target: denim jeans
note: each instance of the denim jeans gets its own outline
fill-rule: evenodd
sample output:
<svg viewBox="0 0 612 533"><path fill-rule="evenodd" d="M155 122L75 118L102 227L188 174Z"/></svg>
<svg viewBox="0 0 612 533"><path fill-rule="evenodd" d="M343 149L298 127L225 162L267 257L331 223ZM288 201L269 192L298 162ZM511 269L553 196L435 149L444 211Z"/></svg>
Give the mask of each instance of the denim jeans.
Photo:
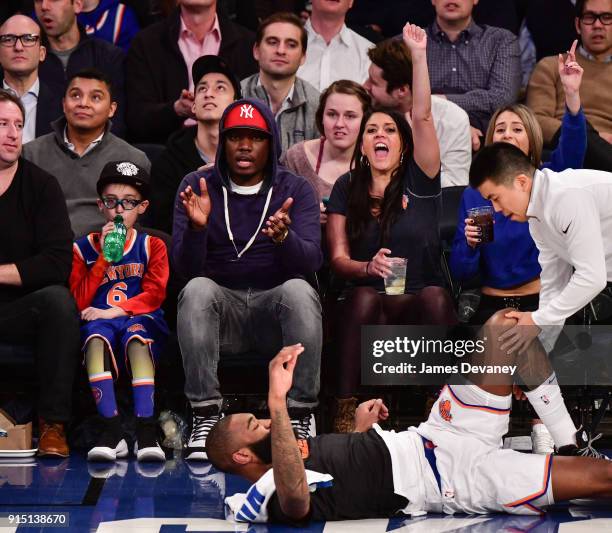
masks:
<svg viewBox="0 0 612 533"><path fill-rule="evenodd" d="M208 278L200 277L191 280L179 295L177 332L182 355L185 374L185 394L193 407L201 407L215 404L221 407L222 401L217 373L219 358L225 354L239 354L251 351L256 351L272 358L284 346L302 342L305 350L299 357L294 373L293 385L288 395L288 407L316 407L320 377L320 361L322 345L322 329L321 306L316 291L304 280L294 278L270 290L234 290L223 287Z"/></svg>
<svg viewBox="0 0 612 533"><path fill-rule="evenodd" d="M4 342L34 344L39 385L38 414L49 422L66 422L70 419L72 391L76 369L81 358L80 347L79 317L75 303L67 288L55 285L32 292L9 303L0 305L0 339Z"/></svg>

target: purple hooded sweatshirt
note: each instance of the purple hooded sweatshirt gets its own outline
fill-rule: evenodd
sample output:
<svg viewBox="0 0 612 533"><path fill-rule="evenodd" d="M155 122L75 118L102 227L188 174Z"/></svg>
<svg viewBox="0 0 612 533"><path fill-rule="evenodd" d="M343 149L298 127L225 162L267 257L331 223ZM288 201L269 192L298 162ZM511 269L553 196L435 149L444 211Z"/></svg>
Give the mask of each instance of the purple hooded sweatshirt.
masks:
<svg viewBox="0 0 612 533"><path fill-rule="evenodd" d="M237 105L250 104L259 110L273 133L264 181L260 191L254 195L240 195L231 190L225 155L223 134L220 138L214 168L203 172L192 172L183 179L179 187L175 201L171 258L176 271L189 279L200 276L208 277L220 285L232 289L270 289L294 278L303 278L317 271L323 262L320 242L319 203L312 187L306 179L292 173L279 163L281 147L277 125L269 108L261 101L253 99L235 101L225 110L220 123L221 130L228 112ZM205 178L212 206L207 227L199 232L190 228L189 221L178 194L190 185L196 194L200 193L199 179ZM274 214L290 196L294 200L289 212L291 223L288 234L283 244L276 244L261 231L268 217ZM236 251L241 252L255 233L257 238L240 258ZM268 206L261 222L270 189L272 189ZM226 224L226 204L230 227ZM223 188L227 194L227 205L224 200ZM230 240L229 233L233 234L234 244Z"/></svg>

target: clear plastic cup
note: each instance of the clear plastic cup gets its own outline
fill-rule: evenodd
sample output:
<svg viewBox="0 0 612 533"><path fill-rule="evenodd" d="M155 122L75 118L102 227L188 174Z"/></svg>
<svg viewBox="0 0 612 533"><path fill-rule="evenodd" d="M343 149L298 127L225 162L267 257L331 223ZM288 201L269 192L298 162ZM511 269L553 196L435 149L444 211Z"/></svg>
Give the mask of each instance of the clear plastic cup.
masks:
<svg viewBox="0 0 612 533"><path fill-rule="evenodd" d="M485 244L494 241L494 209L490 206L482 206L480 207L471 208L467 210L468 218L471 218L474 222L473 224L481 229L481 244Z"/></svg>
<svg viewBox="0 0 612 533"><path fill-rule="evenodd" d="M388 257L391 262L390 270L391 268L391 274L384 279L385 291L387 295L399 295L404 294L405 290L407 258Z"/></svg>

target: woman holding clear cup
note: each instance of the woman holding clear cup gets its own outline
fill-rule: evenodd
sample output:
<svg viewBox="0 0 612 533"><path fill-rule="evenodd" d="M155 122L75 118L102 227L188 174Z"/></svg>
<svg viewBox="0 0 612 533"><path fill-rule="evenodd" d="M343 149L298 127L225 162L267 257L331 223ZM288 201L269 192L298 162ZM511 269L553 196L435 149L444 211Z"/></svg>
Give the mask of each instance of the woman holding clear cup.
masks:
<svg viewBox="0 0 612 533"><path fill-rule="evenodd" d="M335 430L348 430L357 401L350 396L358 390L360 373L360 333L362 325L393 324L453 324L457 321L452 300L445 288L440 266L440 245L438 231L438 209L440 190L440 159L438 142L431 117L431 99L426 57L426 34L421 28L408 24L404 28L403 37L412 54L413 66L413 93L412 130L402 114L375 109L364 117L353 158L354 169L339 178L334 186L328 206L327 236L333 273L349 282L349 289L344 293L343 310L338 333L341 376L338 387L340 408L335 421ZM403 273L404 287L399 287Z"/></svg>
<svg viewBox="0 0 612 533"><path fill-rule="evenodd" d="M458 223L451 254L450 266L453 277L460 281L467 281L479 275L482 283L480 304L469 322L479 325L483 324L498 310L510 307L523 311L532 311L538 309L540 284L540 267L538 261L538 251L530 235L527 223L513 221L499 212L494 212L491 202L483 198L478 191L468 187L464 192L459 210ZM579 90L583 71L575 59L576 40L565 58L559 54L559 74L565 92L566 110L562 123L559 144L552 154L550 162L542 163L543 137L541 128L533 112L524 105L515 104L499 108L492 117L485 138L486 145L496 142L509 142L521 149L531 160L535 167L546 168L559 172L568 168L582 168L587 142L586 119L581 108ZM485 209L489 210L494 221L492 242L485 238L483 221L489 222L482 214Z"/></svg>

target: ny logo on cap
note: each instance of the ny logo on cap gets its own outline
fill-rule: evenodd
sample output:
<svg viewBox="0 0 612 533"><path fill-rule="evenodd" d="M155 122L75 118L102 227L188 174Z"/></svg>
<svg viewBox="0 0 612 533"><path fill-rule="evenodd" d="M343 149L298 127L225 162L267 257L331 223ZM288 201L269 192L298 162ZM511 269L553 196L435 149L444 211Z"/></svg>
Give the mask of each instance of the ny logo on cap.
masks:
<svg viewBox="0 0 612 533"><path fill-rule="evenodd" d="M252 119L254 118L253 116L254 108L252 105L248 104L243 104L240 109L240 118Z"/></svg>

